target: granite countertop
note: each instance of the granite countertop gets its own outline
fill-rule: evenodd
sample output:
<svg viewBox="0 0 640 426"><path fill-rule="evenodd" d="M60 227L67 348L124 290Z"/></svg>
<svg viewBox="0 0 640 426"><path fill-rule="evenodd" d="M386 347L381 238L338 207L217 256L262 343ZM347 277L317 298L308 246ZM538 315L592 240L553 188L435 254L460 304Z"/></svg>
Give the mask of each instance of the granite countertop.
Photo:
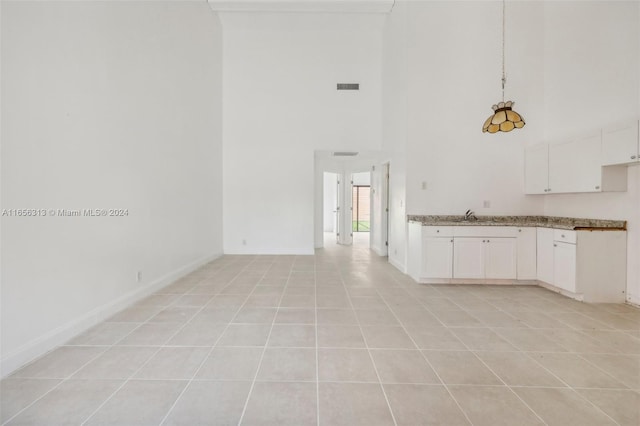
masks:
<svg viewBox="0 0 640 426"><path fill-rule="evenodd" d="M605 220L562 217L544 216L477 216L477 220L464 220L464 216L448 215L408 215L406 219L410 222L418 222L425 226L506 226L529 227L542 227L572 230L587 230L591 229L608 230L626 230L626 221L620 220Z"/></svg>

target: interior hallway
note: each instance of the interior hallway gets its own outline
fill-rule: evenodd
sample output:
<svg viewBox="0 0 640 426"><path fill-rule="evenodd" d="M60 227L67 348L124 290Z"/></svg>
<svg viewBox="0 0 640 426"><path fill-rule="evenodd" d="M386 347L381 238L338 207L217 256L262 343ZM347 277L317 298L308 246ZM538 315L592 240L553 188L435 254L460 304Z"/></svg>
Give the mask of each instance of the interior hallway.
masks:
<svg viewBox="0 0 640 426"><path fill-rule="evenodd" d="M627 305L587 305L532 286L418 285L366 248L333 246L317 251L315 256L224 256L90 330L2 381L2 424L194 425L198 424L387 425L443 424L448 425L522 425L529 424L636 425L640 424L640 311Z"/></svg>

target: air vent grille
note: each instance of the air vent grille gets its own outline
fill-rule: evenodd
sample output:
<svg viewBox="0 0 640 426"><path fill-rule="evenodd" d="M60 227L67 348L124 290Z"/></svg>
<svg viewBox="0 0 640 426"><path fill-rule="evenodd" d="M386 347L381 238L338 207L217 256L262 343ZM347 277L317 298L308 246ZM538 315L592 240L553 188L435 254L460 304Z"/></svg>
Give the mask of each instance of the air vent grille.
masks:
<svg viewBox="0 0 640 426"><path fill-rule="evenodd" d="M357 156L358 154L358 152L333 152L333 156L344 156Z"/></svg>
<svg viewBox="0 0 640 426"><path fill-rule="evenodd" d="M338 83L337 86L337 90L359 90L359 83Z"/></svg>

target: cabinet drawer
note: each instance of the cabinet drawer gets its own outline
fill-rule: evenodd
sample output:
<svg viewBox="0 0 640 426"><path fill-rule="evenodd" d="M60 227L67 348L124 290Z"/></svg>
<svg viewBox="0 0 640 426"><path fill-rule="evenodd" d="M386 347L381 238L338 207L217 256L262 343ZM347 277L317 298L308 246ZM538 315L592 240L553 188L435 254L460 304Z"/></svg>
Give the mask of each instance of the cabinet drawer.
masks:
<svg viewBox="0 0 640 426"><path fill-rule="evenodd" d="M555 229L554 232L554 241L559 241L574 244L576 244L577 239L576 234L577 236L576 231L568 230Z"/></svg>
<svg viewBox="0 0 640 426"><path fill-rule="evenodd" d="M422 231L422 235L425 237L453 237L453 227L449 226L423 226Z"/></svg>

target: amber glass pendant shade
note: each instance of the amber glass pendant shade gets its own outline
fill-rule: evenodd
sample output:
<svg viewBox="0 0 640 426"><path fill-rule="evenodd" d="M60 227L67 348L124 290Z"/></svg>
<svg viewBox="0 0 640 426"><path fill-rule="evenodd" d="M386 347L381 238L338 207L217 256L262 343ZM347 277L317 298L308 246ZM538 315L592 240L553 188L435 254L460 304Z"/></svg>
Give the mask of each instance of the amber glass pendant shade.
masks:
<svg viewBox="0 0 640 426"><path fill-rule="evenodd" d="M504 132L509 132L515 128L524 128L525 122L521 116L516 112L511 109L515 102L509 101L505 102L501 102L491 107L495 113L486 120L483 126L483 132L495 133L499 131Z"/></svg>

